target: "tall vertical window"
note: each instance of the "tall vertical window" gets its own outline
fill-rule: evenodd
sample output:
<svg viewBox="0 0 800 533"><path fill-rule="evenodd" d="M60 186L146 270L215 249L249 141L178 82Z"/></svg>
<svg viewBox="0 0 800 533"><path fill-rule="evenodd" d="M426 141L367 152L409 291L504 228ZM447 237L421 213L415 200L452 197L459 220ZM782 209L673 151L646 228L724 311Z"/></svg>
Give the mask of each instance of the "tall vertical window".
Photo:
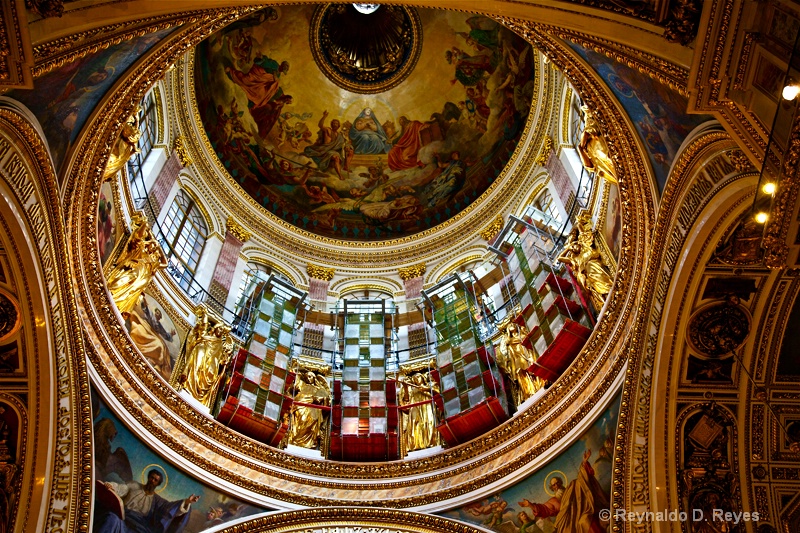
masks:
<svg viewBox="0 0 800 533"><path fill-rule="evenodd" d="M187 291L191 288L198 263L208 234L207 225L200 210L192 198L185 191L179 190L174 200L161 227L162 233L162 247L167 255L169 262L169 271L183 289Z"/></svg>
<svg viewBox="0 0 800 533"><path fill-rule="evenodd" d="M561 216L554 202L554 199L549 190L545 189L536 199L534 202L534 207L544 213L548 219L552 219L556 222L553 226L558 227L562 222ZM547 220L543 222L547 222Z"/></svg>
<svg viewBox="0 0 800 533"><path fill-rule="evenodd" d="M147 157L155 144L157 137L156 103L155 102L154 91L151 90L143 99L138 110L139 128L142 133L138 143L139 152L133 154L127 163L128 169L128 177L135 195L142 198L147 195L144 188L144 177L142 173L142 167Z"/></svg>
<svg viewBox="0 0 800 533"><path fill-rule="evenodd" d="M570 124L571 142L577 150L585 125L584 113L581 108L583 103L577 93L574 93L570 107L571 111L570 116ZM579 177L579 184L577 188L577 196L569 204L576 203L581 207L586 207L591 190L594 174L589 172L582 165L575 169ZM574 210L572 205L567 205L567 211L572 217L574 214Z"/></svg>

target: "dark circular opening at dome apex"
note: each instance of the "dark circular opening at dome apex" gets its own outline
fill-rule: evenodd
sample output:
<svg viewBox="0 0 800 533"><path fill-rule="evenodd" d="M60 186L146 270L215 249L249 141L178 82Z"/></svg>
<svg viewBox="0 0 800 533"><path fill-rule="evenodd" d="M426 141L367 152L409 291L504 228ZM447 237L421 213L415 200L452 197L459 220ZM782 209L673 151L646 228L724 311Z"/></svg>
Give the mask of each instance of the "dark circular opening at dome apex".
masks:
<svg viewBox="0 0 800 533"><path fill-rule="evenodd" d="M402 6L384 6L370 13L359 11L355 4L330 4L317 7L311 23L310 45L315 61L326 77L342 88L361 94L377 94L385 91L406 79L416 65L421 50L422 36L420 21L415 9Z"/></svg>

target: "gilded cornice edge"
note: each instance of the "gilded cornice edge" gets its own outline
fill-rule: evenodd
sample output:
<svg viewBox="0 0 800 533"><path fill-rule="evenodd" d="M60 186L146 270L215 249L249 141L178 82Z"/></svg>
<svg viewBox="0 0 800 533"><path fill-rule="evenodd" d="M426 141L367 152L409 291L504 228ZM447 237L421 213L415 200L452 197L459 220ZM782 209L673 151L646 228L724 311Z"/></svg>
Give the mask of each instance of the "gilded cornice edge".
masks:
<svg viewBox="0 0 800 533"><path fill-rule="evenodd" d="M210 10L193 10L170 14L150 17L144 19L116 23L76 33L37 45L33 47L34 60L33 75L37 78L57 68L95 52L134 38L175 26L189 25L206 20L210 17L221 16L231 13L234 9L241 15L260 9L262 5L236 8L221 8Z"/></svg>
<svg viewBox="0 0 800 533"><path fill-rule="evenodd" d="M226 446L222 448L209 439L219 432L218 425L188 408L173 390L158 380L147 390L140 383L151 381L152 371L123 340L125 336L115 315L109 308L102 280L95 282L96 273L89 269L85 272L91 294L81 294L95 314L89 316L85 327L102 329L109 334L96 344L110 360L102 359L99 351L90 357L110 393L117 394L138 424L187 459L220 478L262 494L269 489L247 477L243 477L196 452L188 449L165 428L173 427L184 434L181 424L189 424L196 430L194 448L205 446L227 460L236 459L253 471L324 487L342 487L345 483L338 481L316 480L272 470L241 457L259 456L266 463L273 462L291 471L335 476L339 479L382 478L432 472L424 481L432 482L456 476L472 476L470 481L445 490L391 502L401 505L420 505L475 491L528 465L536 456L566 437L607 392L625 363L623 358L613 356L607 347L619 342L624 331L611 325L625 321L632 309L622 307L631 283L627 277L620 277L603 320L576 362L539 402L508 423L478 440L432 457L411 462L362 465L313 461L288 455L240 436L225 433L219 436ZM82 171L70 176L70 187L82 186L84 193L79 197L95 206L97 178L90 161L103 158L99 139L107 137L98 121L85 140L84 163L75 166ZM113 369L103 363L115 361L119 356L140 380L129 381L124 389L111 373ZM268 493L281 496L287 501L310 505L335 504L342 499L319 498L276 490ZM507 461L507 454L513 454L521 439L528 443L531 436L551 424L559 426L525 453ZM357 490L420 485L422 480L405 478L400 481L353 485ZM630 245L632 236L627 231L623 240L623 258L628 269L634 261L641 269L641 254L636 255ZM501 459L506 464L484 476L474 478L474 466ZM630 132L624 129L621 116L613 115L611 124L625 132L620 141L621 145L631 144ZM79 240L97 230L81 219L73 217L72 223L82 225ZM633 196L631 204L650 209L646 190L640 195ZM585 399L581 405L567 404L560 400L569 394L575 394ZM118 93L109 105L118 107L110 116L116 116L124 106ZM142 400L147 410L160 417L158 424L136 404ZM89 246L78 246L90 260L97 253ZM644 233L644 223L634 217L638 234ZM638 170L630 170L632 185ZM621 163L624 167L630 163L625 159ZM642 242L641 235L633 241ZM556 58L559 51L551 50Z"/></svg>
<svg viewBox="0 0 800 533"><path fill-rule="evenodd" d="M264 223L254 216L254 212L267 218L275 229L259 236L268 243L289 250L303 258L336 266L384 264L389 265L413 261L439 252L462 233L472 219L490 218L492 212L498 212L509 197L513 197L519 189L525 186L525 179L534 163L534 156L543 140L543 131L549 131L549 127L539 129L531 112L521 137L526 142L520 142L501 173L479 199L444 223L407 237L379 242L361 241L345 241L315 235L280 219L255 202L253 198L243 192L224 168L203 131L195 129L194 124L202 124L192 88L182 85L178 89L177 84L172 93L175 116L182 132L193 132L198 135L187 135L190 153L203 155L194 157L201 176L217 176L222 179L204 180L214 196L249 227L259 227ZM554 95L553 82L545 83L545 96L539 95L543 77L542 69L536 69L537 82L533 98L552 102ZM182 62L185 78L190 79L193 75L194 54L191 50ZM240 209L241 204L246 204L248 209ZM221 180L226 186L219 186Z"/></svg>
<svg viewBox="0 0 800 533"><path fill-rule="evenodd" d="M19 206L27 206L19 212L29 225L38 245L39 260L43 262L42 274L49 284L44 289L47 295L54 330L51 334L56 366L60 369L56 382L54 400L60 407L51 414L61 431L51 467L51 480L66 484L66 492L54 481L44 497L48 498L46 525L52 529L65 526L79 530L88 530L92 488L92 456L84 452L91 447L92 422L85 347L78 332L79 319L76 295L70 280L73 270L67 254L57 252L67 249L56 178L47 148L36 130L25 118L8 109L0 109L0 125L20 141L14 146L28 158L29 174L23 172L22 179L28 180L27 195L39 197L32 203L18 196ZM19 195L14 186L10 183L12 194ZM27 293L32 290L25 281ZM96 235L93 246L97 252ZM95 219L91 214L84 219ZM45 416L37 412L36 417Z"/></svg>
<svg viewBox="0 0 800 533"><path fill-rule="evenodd" d="M404 282L418 277L422 277L426 271L426 267L425 263L418 263L418 264L405 267L398 269L398 275Z"/></svg>
<svg viewBox="0 0 800 533"><path fill-rule="evenodd" d="M623 388L622 406L619 417L621 430L617 434L614 459L616 467L612 479L612 504L614 508L626 509L641 506L649 508L650 500L648 466L649 462L648 448L630 444L641 437L636 431L649 428L652 381L641 377L652 375L661 308L654 305L644 305L653 311L638 314L631 341L628 385ZM659 215L655 225L653 243L662 242L668 238L676 239L667 229L676 222L674 212L681 208L686 182L690 179L695 163L705 153L721 144L718 155L735 145L729 135L723 131L712 131L699 137L681 153L675 163L662 198ZM663 299L667 284L656 284L658 277L672 276L663 270L664 261L659 259L667 253L668 245L652 248L661 252L651 260L652 268L648 268L638 283L644 288L640 302L656 302L660 294ZM716 183L708 194L707 198L726 184L727 179ZM612 528L615 533L622 530L619 524L613 524ZM622 487L634 488L622 492Z"/></svg>
<svg viewBox="0 0 800 533"><path fill-rule="evenodd" d="M253 519L224 529L224 533L264 533L271 532L304 533L313 530L320 533L352 533L372 531L383 533L479 533L483 530L463 522L457 522L441 516L389 509L371 508L334 508L332 509L306 509L273 514Z"/></svg>

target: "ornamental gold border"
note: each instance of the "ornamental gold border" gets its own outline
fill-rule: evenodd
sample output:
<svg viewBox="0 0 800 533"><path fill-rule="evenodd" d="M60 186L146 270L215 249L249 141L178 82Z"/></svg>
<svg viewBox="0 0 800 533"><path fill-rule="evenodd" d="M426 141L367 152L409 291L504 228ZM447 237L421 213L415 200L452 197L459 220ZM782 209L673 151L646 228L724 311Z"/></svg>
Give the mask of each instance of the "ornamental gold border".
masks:
<svg viewBox="0 0 800 533"><path fill-rule="evenodd" d="M632 445L650 425L651 414L650 407L654 385L651 380L641 377L652 375L660 326L661 312L656 317L651 310L658 301L663 305L668 283L658 283L659 278L671 279L672 273L663 271L664 259L670 244L682 247L689 233L676 243L671 238L671 231L688 185L696 175L698 162L712 152L718 156L736 145L725 131L715 130L701 135L681 153L675 163L663 195L659 215L654 230L652 249L658 251L639 282L643 289L640 302L648 311L638 314L628 349L630 356L628 378L624 389L619 418L620 422L615 447L615 468L612 477L612 504L614 508L631 509L640 506L650 508L650 475L648 471L650 450L644 447ZM706 203L722 188L728 185L731 181L753 173L744 173L715 183L705 196ZM618 523L612 526L615 533L623 530ZM656 333L650 332L651 326Z"/></svg>
<svg viewBox="0 0 800 533"><path fill-rule="evenodd" d="M507 423L476 440L423 459L391 463L363 464L312 461L271 448L232 432L194 411L167 385L158 379L130 344L110 304L97 264L96 246L91 246L91 234L97 230L82 214L87 206L96 208L101 168L107 156L107 144L101 140L113 138L114 121L123 116L161 74L159 64L166 64L226 22L222 19L210 17L211 21L184 29L153 51L147 64L140 62L128 75L128 82L107 99L104 107L80 138L78 154L65 183L71 245L83 271L77 282L79 295L88 312L83 326L91 341L89 357L108 395L115 396L142 429L201 470L249 491L294 504L319 506L342 503L344 496L332 497L330 490L289 491L256 479L266 477L313 487L339 490L332 493L353 492L348 504L367 491L397 491L404 486L415 489L407 498L387 500L383 505L418 506L471 493L507 477L568 436L604 398L626 363L617 346L630 334L628 326L636 309L631 293L640 289L630 282L640 274L644 266L644 251L654 202L633 134L619 111L610 104L593 74L576 60L569 50L543 33L535 36L536 44L547 50L551 59L561 65L575 87L599 110L607 131L614 135L615 162L626 171L620 193L626 201L620 271L605 314L580 356L539 402ZM174 436L176 432L189 437L192 446ZM385 480L372 483L352 483L364 479ZM419 490L422 485L435 483L429 490ZM536 433L548 435L534 443ZM453 485L439 486L447 478ZM570 402L571 398L580 398L582 403ZM486 470L493 462L501 466ZM308 479L307 473L323 478ZM368 501L363 504L373 506L378 502ZM246 468L248 476L238 472ZM219 466L227 461L231 467Z"/></svg>
<svg viewBox="0 0 800 533"><path fill-rule="evenodd" d="M67 254L59 253L67 248L56 178L47 148L38 133L26 118L7 108L0 108L0 129L12 144L27 170L18 183L6 182L15 200L21 208L18 215L28 226L35 243L31 252L35 259L42 262L42 275L48 285L40 289L31 287L27 276L23 275L17 294L25 295L29 313L33 293L42 289L48 300L53 330L46 333L51 339L55 366L59 369L51 400L58 409L47 414L39 410L44 407L40 402L26 407L28 421L38 425L40 417L50 416L59 429L58 437L54 429L51 435L42 436L35 433L32 438L50 437L54 439L51 443L50 488L42 490L42 498L46 500L46 512L41 515L48 530L64 527L69 530L88 530L92 483L92 455L85 452L92 447L92 420L86 364L86 353L78 332L80 321L75 293L69 278L74 270ZM35 357L36 367L29 369L29 379L38 399L41 395L39 357ZM95 248L94 270L98 273L96 231L93 239L91 234L84 245ZM33 335L32 353L40 354L39 335ZM12 251L18 257L22 257L15 241L11 239ZM95 214L100 184L98 180L95 193ZM84 222L90 219L96 223L94 213L84 217ZM29 494L28 505L34 503ZM23 512L28 517L29 508Z"/></svg>
<svg viewBox="0 0 800 533"><path fill-rule="evenodd" d="M114 45L164 29L201 22L208 19L209 15L213 16L214 10L190 10L172 14L149 17L145 19L116 23L72 34L68 36L55 39L33 47L34 62L33 75L37 78L57 68ZM263 6L237 8L240 16L261 9ZM215 11L220 15L231 10L223 8Z"/></svg>
<svg viewBox="0 0 800 533"><path fill-rule="evenodd" d="M303 260L325 263L334 266L394 266L426 259L428 255L447 249L454 240L463 237L465 230L478 236L479 232L471 227L481 225L474 220L485 220L501 210L509 197L516 196L525 183L550 127L533 123L536 113L530 113L520 139L524 141L533 133L533 137L526 143L520 142L502 171L482 195L463 210L441 224L410 236L386 241L347 241L319 236L290 224L271 213L244 192L227 171L213 149L205 132L196 126L202 123L193 89L194 65L193 49L182 62L183 84L175 83L169 96L170 112L174 112L179 131L187 138L187 147L195 160L198 175L204 177L205 186L249 228L263 227L265 218L273 231L254 233L266 243L291 252ZM552 81L543 77L542 69L537 67L535 89L532 101L541 100L553 105L556 90ZM542 84L545 84L545 95L538 94Z"/></svg>
<svg viewBox="0 0 800 533"><path fill-rule="evenodd" d="M394 288L394 291L404 291L403 285L395 279L381 276L351 276L337 281L330 285L329 291L338 294L346 294L352 292L352 286L346 286L346 284L361 281L363 288L376 288L385 291L392 287ZM367 280L384 282L387 285L380 285L364 283Z"/></svg>
<svg viewBox="0 0 800 533"><path fill-rule="evenodd" d="M339 507L339 508L307 509L272 514L247 521L224 529L222 533L305 533L310 530L317 532L321 527L327 528L322 533L346 532L333 528L361 527L346 533L367 533L367 528L395 528L384 533L480 533L487 530L438 516L391 509Z"/></svg>

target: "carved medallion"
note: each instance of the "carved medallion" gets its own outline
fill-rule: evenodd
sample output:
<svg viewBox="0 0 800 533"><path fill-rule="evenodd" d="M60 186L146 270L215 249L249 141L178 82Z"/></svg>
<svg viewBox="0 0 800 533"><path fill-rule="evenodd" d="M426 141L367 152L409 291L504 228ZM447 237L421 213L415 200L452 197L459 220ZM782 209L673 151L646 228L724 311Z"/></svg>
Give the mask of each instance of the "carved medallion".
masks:
<svg viewBox="0 0 800 533"><path fill-rule="evenodd" d="M374 11L368 14L360 12L351 4L328 4L318 7L312 18L310 33L310 42L312 54L320 70L338 86L350 91L365 94L381 93L399 84L410 74L417 62L421 50L422 38L420 18L412 7L381 5Z"/></svg>
<svg viewBox="0 0 800 533"><path fill-rule="evenodd" d="M15 301L11 299L3 293L0 293L0 342L8 338L15 333L19 328L21 323L19 310Z"/></svg>
<svg viewBox="0 0 800 533"><path fill-rule="evenodd" d="M690 319L687 336L687 340L692 348L698 352L701 357L712 358L723 358L729 355L744 343L750 331L751 320L748 312L738 304L738 299L734 298L723 303L715 303L700 309Z"/></svg>

